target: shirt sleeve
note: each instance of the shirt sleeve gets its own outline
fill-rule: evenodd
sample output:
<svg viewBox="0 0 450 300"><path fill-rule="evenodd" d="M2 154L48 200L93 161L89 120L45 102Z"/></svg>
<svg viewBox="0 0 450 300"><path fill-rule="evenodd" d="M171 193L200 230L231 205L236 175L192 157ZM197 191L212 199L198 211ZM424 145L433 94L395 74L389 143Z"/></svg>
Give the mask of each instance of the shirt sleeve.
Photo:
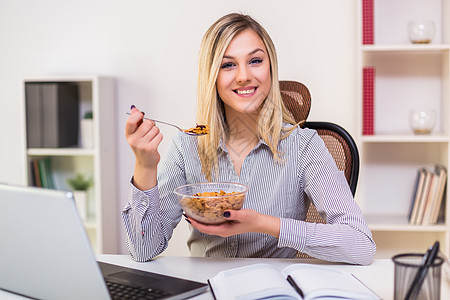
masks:
<svg viewBox="0 0 450 300"><path fill-rule="evenodd" d="M128 200L122 212L122 218L126 234L126 243L130 254L134 260L141 262L147 261L162 253L167 247L174 229L181 219L182 214L182 210L178 202L178 198L172 191L177 187L186 184L181 142L175 139L169 147L167 154L158 172L158 185L152 189L146 191L142 191L135 187L131 179Z"/></svg>
<svg viewBox="0 0 450 300"><path fill-rule="evenodd" d="M372 262L376 247L370 230L364 219L364 215L354 199L344 173L338 169L334 160L319 135L315 132L309 140L301 143L298 159L297 173L299 181L304 183L304 191L322 217L326 220L326 224L314 223L291 219L281 218L280 237L278 247L290 247L316 258L329 261L344 262L355 264L367 265Z"/></svg>

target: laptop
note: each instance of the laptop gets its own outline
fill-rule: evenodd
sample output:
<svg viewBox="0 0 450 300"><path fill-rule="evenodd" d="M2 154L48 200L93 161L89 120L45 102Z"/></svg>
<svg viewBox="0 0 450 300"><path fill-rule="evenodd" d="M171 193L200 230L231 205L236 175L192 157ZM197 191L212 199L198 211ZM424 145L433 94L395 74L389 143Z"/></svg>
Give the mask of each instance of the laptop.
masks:
<svg viewBox="0 0 450 300"><path fill-rule="evenodd" d="M113 295L113 290L127 285L130 293L148 293L155 295L155 299L185 299L203 292L208 288L207 284L100 262L97 262L78 212L71 192L44 189L40 188L0 184L0 289L13 293L36 299L125 299Z"/></svg>

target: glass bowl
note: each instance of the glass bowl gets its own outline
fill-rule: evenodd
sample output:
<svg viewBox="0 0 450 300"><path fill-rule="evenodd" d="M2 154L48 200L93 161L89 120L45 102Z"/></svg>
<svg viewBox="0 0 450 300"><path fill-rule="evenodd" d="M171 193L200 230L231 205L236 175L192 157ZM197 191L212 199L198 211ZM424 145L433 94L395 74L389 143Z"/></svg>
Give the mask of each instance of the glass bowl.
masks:
<svg viewBox="0 0 450 300"><path fill-rule="evenodd" d="M436 119L436 114L435 110L413 110L410 112L409 119L410 125L415 134L430 134L432 131L435 125Z"/></svg>
<svg viewBox="0 0 450 300"><path fill-rule="evenodd" d="M434 22L432 21L411 21L413 22L409 22L408 27L409 38L412 43L417 44L426 44L430 43L434 36L435 30Z"/></svg>
<svg viewBox="0 0 450 300"><path fill-rule="evenodd" d="M175 189L174 192L178 197L179 202L184 211L187 216L192 218L197 221L206 224L219 224L225 222L227 219L223 217L223 212L226 210L237 210L241 209L248 191L248 186L239 183L217 182L208 182L204 183L198 183L181 186Z"/></svg>

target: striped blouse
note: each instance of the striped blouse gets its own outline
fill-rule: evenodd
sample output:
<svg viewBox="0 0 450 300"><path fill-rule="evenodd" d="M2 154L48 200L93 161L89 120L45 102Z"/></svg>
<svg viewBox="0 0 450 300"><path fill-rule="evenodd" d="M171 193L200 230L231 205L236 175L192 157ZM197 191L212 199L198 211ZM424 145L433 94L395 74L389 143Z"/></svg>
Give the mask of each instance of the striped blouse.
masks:
<svg viewBox="0 0 450 300"><path fill-rule="evenodd" d="M205 234L192 227L187 243L192 256L219 257L264 257L293 258L300 251L323 260L366 265L372 262L376 247L361 210L354 200L343 172L338 170L334 161L320 137L314 130L297 128L287 137L279 142L279 149L282 155L283 162L275 162L271 150L262 139L252 150L244 160L239 177L237 175L225 145L219 146L219 173L214 181L236 182L248 185L249 189L243 208L253 209L263 214L279 217L281 225L279 239L264 233L244 233L224 238ZM160 254L166 249L174 229L181 220L183 212L173 191L178 186L206 181L197 152L197 141L195 137L178 134L174 138L158 173L158 185L152 189L145 191L138 190L131 182L128 202L123 210L122 215L127 237L127 248L135 261L147 261ZM305 193L328 224L320 224L305 222L307 201Z"/></svg>

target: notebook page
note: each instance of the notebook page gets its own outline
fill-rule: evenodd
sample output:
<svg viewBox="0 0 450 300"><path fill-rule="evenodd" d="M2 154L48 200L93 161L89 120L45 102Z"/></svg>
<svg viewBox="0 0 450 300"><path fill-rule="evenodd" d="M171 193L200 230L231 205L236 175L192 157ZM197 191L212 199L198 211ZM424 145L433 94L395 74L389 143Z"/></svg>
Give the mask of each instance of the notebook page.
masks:
<svg viewBox="0 0 450 300"><path fill-rule="evenodd" d="M256 264L224 271L223 271L209 280L216 295L220 299L257 299L270 296L268 295L278 295L277 299L281 299L280 295L286 295L286 299L301 299L291 286L281 274L276 267L269 264Z"/></svg>
<svg viewBox="0 0 450 300"><path fill-rule="evenodd" d="M356 299L379 299L376 295L351 274L335 269L327 267L305 264L295 264L287 267L282 272L285 276L290 275L302 290L306 299L316 297L322 295L346 297L353 297Z"/></svg>

